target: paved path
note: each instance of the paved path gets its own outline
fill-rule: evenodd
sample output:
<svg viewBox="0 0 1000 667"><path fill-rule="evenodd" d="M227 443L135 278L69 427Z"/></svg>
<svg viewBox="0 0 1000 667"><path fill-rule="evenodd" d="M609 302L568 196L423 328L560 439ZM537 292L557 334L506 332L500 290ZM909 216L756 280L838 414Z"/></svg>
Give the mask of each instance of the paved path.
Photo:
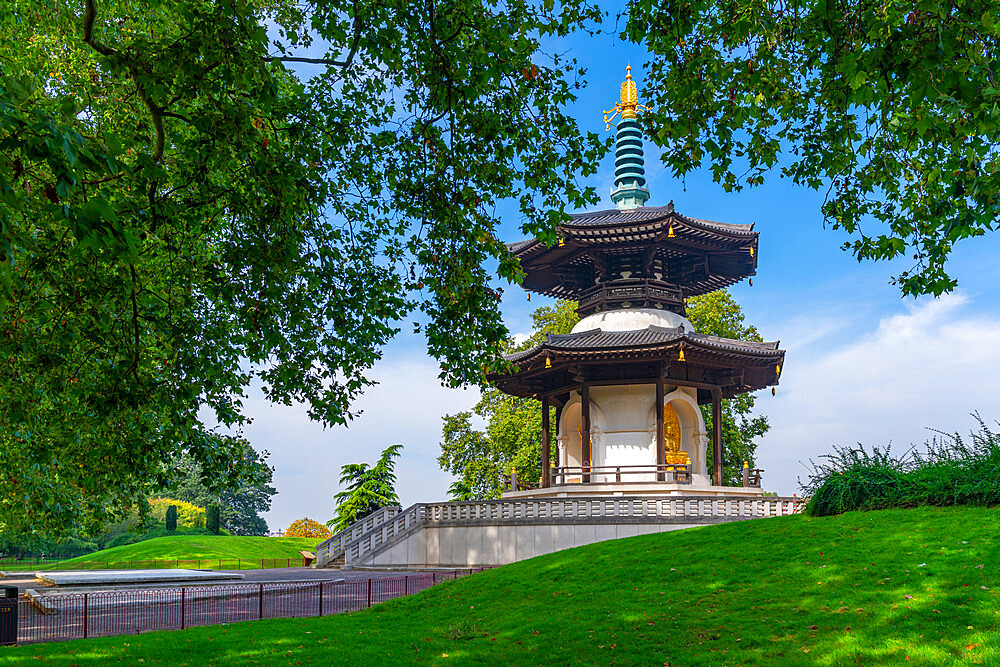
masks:
<svg viewBox="0 0 1000 667"><path fill-rule="evenodd" d="M340 579L349 580L400 576L407 573L393 571L342 570L325 568L321 569L294 567L286 568L243 570L223 570L219 573L243 575L245 582L310 581L332 581ZM8 572L6 577L0 579L0 586L17 586L21 592L27 588L42 589L51 587L50 583L36 579L33 572ZM112 590L114 586L93 587L93 590Z"/></svg>
<svg viewBox="0 0 1000 667"><path fill-rule="evenodd" d="M401 576L409 573L395 571L342 570L329 568L297 568L284 568L224 571L222 572L243 574L246 582L275 581L292 581L349 580Z"/></svg>
<svg viewBox="0 0 1000 667"><path fill-rule="evenodd" d="M318 616L358 610L387 600L412 594L466 573L397 573L282 568L275 570L241 571L242 575L254 572L257 578L240 584L213 586L169 586L141 589L94 590L69 592L50 588L45 592L43 605L35 605L23 598L19 601L18 616L19 642L24 643L86 637L121 635L160 629L180 629L191 626L246 621L266 618Z"/></svg>

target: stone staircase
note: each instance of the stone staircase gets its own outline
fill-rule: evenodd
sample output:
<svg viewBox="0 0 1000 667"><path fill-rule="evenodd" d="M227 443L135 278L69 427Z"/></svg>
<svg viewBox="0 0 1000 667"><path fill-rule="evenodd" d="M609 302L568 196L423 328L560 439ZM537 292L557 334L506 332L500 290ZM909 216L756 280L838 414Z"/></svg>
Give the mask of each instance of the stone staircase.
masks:
<svg viewBox="0 0 1000 667"><path fill-rule="evenodd" d="M380 509L357 522L333 535L318 546L315 553L317 557L313 567L321 567L342 568L345 564L345 546L353 542L366 533L373 530L378 526L391 519L399 513L401 508L397 506L388 506Z"/></svg>

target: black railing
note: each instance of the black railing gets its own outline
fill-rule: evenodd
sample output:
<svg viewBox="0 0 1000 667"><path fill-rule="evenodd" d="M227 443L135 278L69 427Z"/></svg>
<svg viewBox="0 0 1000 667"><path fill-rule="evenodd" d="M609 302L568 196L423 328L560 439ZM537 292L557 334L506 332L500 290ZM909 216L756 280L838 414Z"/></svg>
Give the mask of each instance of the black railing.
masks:
<svg viewBox="0 0 1000 667"><path fill-rule="evenodd" d="M761 488L763 469L755 468L751 469L747 468L742 468L742 481L744 487L755 488Z"/></svg>
<svg viewBox="0 0 1000 667"><path fill-rule="evenodd" d="M528 482L517 476L516 471L512 471L510 475L506 475L501 478L504 491L516 491L531 490L539 488L540 484Z"/></svg>
<svg viewBox="0 0 1000 667"><path fill-rule="evenodd" d="M582 293L579 299L577 313L583 316L600 311L625 307L653 307L658 304L683 313L684 305L683 293L676 285L648 279L622 279L618 278L595 286Z"/></svg>
<svg viewBox="0 0 1000 667"><path fill-rule="evenodd" d="M692 479L691 464L646 464L640 465L593 466L566 466L552 468L552 482L554 486L574 484L605 484L629 482L663 482L681 484L690 484ZM635 479L640 475L646 479Z"/></svg>
<svg viewBox="0 0 1000 667"><path fill-rule="evenodd" d="M140 633L152 630L184 629L189 627L273 618L322 616L359 610L387 600L413 594L445 581L450 581L485 568L440 572L428 572L393 577L364 579L181 587L44 595L36 603L24 596L19 600L17 643L27 643Z"/></svg>

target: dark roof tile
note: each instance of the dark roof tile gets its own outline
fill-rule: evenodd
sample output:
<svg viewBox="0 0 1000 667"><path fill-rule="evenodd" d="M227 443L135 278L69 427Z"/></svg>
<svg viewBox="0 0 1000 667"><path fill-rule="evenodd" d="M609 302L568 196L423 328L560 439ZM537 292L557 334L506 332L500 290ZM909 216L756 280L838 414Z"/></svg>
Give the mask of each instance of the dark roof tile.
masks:
<svg viewBox="0 0 1000 667"><path fill-rule="evenodd" d="M548 335L543 343L531 349L505 356L508 361L515 362L536 355L544 348L552 350L602 350L645 347L665 344L681 340L700 346L725 352L754 355L779 351L778 342L766 342L744 341L685 331L682 327L670 328L651 326L641 330L605 332L599 329L563 335Z"/></svg>

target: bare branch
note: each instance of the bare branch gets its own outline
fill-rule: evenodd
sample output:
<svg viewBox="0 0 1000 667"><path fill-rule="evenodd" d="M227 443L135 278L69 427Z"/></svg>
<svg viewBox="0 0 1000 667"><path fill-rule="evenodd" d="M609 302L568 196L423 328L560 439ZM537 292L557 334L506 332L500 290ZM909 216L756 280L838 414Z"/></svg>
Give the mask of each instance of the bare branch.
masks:
<svg viewBox="0 0 1000 667"><path fill-rule="evenodd" d="M83 21L83 41L90 46L96 51L102 55L108 56L115 55L117 52L113 49L99 42L93 38L93 29L96 17L96 7L93 0L86 0Z"/></svg>
<svg viewBox="0 0 1000 667"><path fill-rule="evenodd" d="M165 131L163 125L162 109L157 107L139 80L138 72L133 63L128 63L130 76L135 84L138 92L149 112L156 134L156 140L153 161L158 162L162 159L165 143ZM100 54L108 57L120 55L116 50L94 39L93 30L97 14L95 0L86 0L83 21L83 41Z"/></svg>
<svg viewBox="0 0 1000 667"><path fill-rule="evenodd" d="M324 58L314 58L287 56L277 56L264 58L264 60L277 60L283 62L294 62L310 64L317 64L341 67L346 67L350 66L354 58L358 48L362 29L362 24L358 8L358 4L355 0L354 5L354 14L353 33L351 46L347 56L344 60L335 60Z"/></svg>
<svg viewBox="0 0 1000 667"><path fill-rule="evenodd" d="M318 64L345 67L349 64L349 61L342 61L320 58L293 57L291 56L276 56L272 57L266 57L262 59L268 61L277 60L281 62L295 62L313 64Z"/></svg>

